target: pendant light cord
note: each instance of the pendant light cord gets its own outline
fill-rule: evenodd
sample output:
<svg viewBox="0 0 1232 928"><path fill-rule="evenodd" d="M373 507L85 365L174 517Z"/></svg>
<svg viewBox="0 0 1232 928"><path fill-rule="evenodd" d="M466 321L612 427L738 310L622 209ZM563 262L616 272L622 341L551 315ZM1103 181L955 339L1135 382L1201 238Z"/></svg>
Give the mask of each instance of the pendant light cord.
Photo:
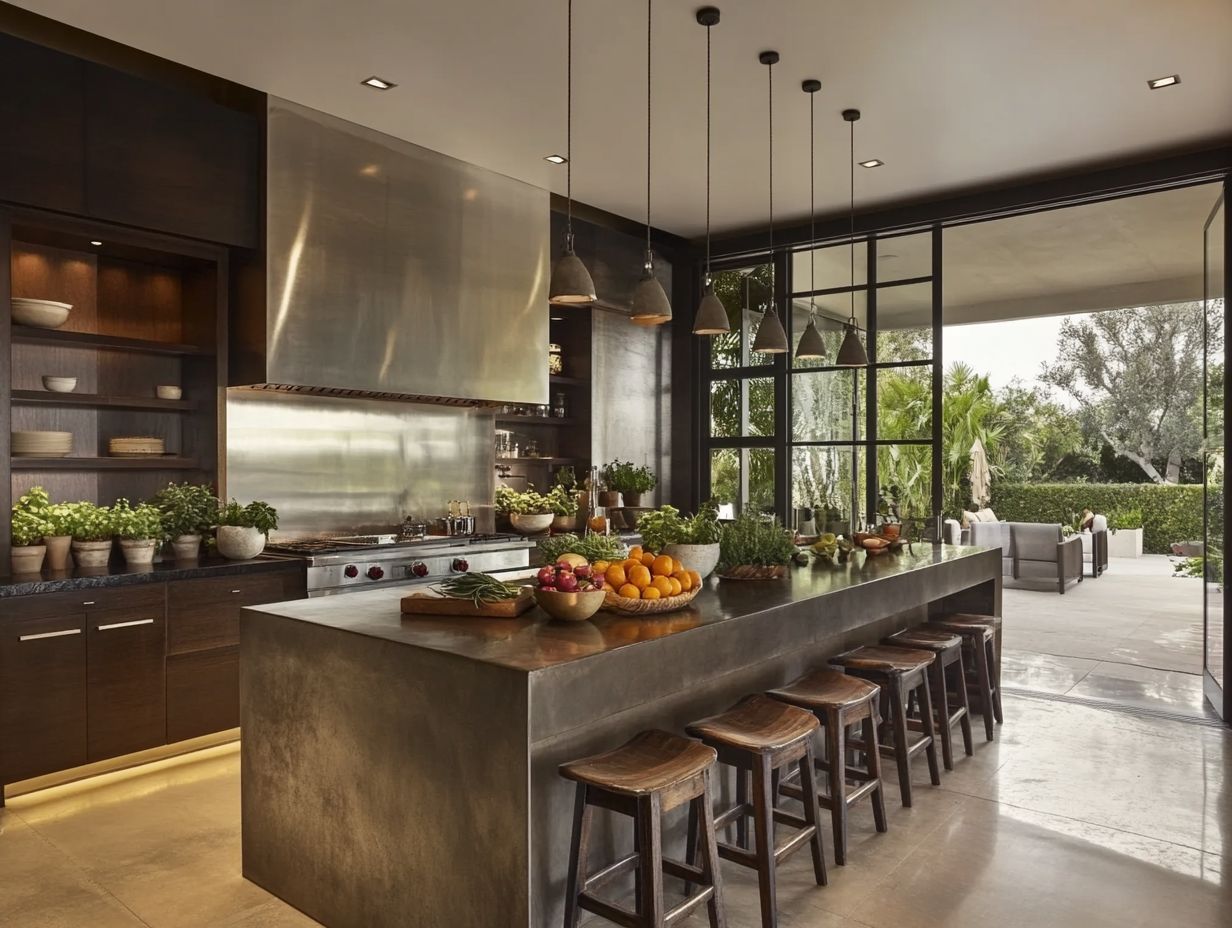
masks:
<svg viewBox="0 0 1232 928"><path fill-rule="evenodd" d="M706 286L711 285L711 121L711 26L707 25L706 31L706 149Z"/></svg>
<svg viewBox="0 0 1232 928"><path fill-rule="evenodd" d="M651 249L651 99L652 59L652 26L653 0L647 0L647 85L646 90L647 108L647 118L646 189L647 193L646 222L646 238L647 260L649 264L649 254Z"/></svg>
<svg viewBox="0 0 1232 928"><path fill-rule="evenodd" d="M849 166L850 176L850 189L849 213L850 221L850 275L851 281L850 302L850 323L855 326L854 299L855 290L854 275L854 250L855 246L854 225L854 120L849 122L850 134Z"/></svg>
<svg viewBox="0 0 1232 928"><path fill-rule="evenodd" d="M768 113L769 171L769 251L772 264L774 257L774 187L773 180L774 158L774 150L773 91L773 63L767 65L768 81Z"/></svg>
<svg viewBox="0 0 1232 928"><path fill-rule="evenodd" d="M572 158L571 140L572 116L572 22L573 0L568 0L567 7L567 130L566 157L567 195L567 234L571 239L572 233L572 207L571 184Z"/></svg>
<svg viewBox="0 0 1232 928"><path fill-rule="evenodd" d="M815 99L815 93L810 92L809 96L810 106L810 253L810 290L817 290L815 275L816 241L815 228L815 131L814 127ZM816 311L815 296L810 296L810 323L814 320Z"/></svg>

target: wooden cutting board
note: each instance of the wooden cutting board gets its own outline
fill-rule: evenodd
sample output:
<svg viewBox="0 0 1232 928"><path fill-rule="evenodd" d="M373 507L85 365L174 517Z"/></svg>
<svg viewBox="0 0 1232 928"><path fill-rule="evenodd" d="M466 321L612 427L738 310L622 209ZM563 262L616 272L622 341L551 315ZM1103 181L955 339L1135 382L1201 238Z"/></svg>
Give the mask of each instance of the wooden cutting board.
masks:
<svg viewBox="0 0 1232 928"><path fill-rule="evenodd" d="M531 608L534 603L532 591L528 588L524 588L517 598L494 603L477 606L470 600L445 597L430 591L419 591L403 597L401 601L401 613L406 614L440 615L464 617L515 618Z"/></svg>

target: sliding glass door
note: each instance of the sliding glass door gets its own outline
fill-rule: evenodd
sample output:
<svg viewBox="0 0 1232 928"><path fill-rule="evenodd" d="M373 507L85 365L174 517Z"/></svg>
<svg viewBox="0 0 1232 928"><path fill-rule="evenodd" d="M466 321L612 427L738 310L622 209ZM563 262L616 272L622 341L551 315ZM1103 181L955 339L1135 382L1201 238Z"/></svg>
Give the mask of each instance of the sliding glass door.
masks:
<svg viewBox="0 0 1232 928"><path fill-rule="evenodd" d="M1227 685L1229 645L1224 589L1225 568L1223 558L1226 528L1225 505L1225 477L1227 442L1224 419L1227 392L1225 373L1227 324L1226 296L1229 244L1228 235L1227 190L1219 198L1206 223L1204 231L1204 304L1205 312L1204 345L1205 350L1203 411L1204 516L1204 584L1203 691L1219 715L1226 720L1232 719L1232 694Z"/></svg>

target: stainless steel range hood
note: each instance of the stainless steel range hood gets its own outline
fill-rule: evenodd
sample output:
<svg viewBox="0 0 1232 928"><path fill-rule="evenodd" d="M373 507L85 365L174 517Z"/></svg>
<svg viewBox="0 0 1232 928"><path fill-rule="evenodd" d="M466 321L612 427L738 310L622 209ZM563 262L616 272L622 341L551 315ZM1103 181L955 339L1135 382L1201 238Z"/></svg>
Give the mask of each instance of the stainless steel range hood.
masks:
<svg viewBox="0 0 1232 928"><path fill-rule="evenodd" d="M548 403L548 343L549 192L300 106L271 97L268 112L265 276L247 300L241 299L232 326L232 385L305 392L458 403Z"/></svg>

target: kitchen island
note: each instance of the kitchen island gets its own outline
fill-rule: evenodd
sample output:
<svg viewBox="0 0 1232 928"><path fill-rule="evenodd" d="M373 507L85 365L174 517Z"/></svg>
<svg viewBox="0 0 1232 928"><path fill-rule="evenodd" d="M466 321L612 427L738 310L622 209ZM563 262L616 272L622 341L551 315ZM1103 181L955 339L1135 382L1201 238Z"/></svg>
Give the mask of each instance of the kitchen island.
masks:
<svg viewBox="0 0 1232 928"><path fill-rule="evenodd" d="M920 545L899 555L858 556L847 566L795 568L784 581L722 583L712 578L687 610L662 616L630 617L606 613L580 625L549 622L537 609L516 620L400 617L398 588L247 609L241 627L243 874L331 928L398 926L473 928L557 925L562 914L574 790L556 774L559 763L615 746L646 727L680 731L686 723L725 708L741 696L782 684L841 651L923 621L931 611L954 609L1000 614L1001 556L993 549ZM604 851L623 848L631 828L599 819L595 841Z"/></svg>

